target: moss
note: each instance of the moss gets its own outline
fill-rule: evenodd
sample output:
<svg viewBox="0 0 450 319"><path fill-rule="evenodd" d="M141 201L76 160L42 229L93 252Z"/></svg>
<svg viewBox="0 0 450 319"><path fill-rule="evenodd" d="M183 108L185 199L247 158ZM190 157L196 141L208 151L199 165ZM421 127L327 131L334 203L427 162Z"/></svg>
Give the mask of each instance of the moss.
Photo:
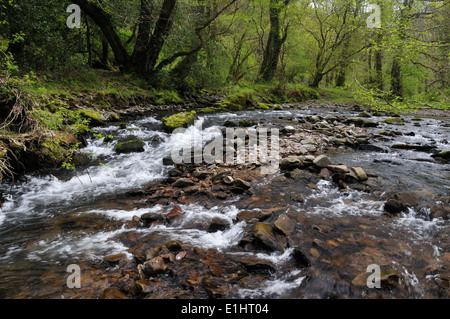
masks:
<svg viewBox="0 0 450 319"><path fill-rule="evenodd" d="M163 118L163 126L164 130L168 132L172 132L175 129L182 127L186 127L189 125L193 124L194 121L197 117L196 111L192 111L190 112L184 112L178 113L166 118Z"/></svg>
<svg viewBox="0 0 450 319"><path fill-rule="evenodd" d="M257 105L258 103L258 108L261 109L265 110L269 110L271 109L271 105L270 104L258 102Z"/></svg>
<svg viewBox="0 0 450 319"><path fill-rule="evenodd" d="M88 125L80 123L76 123L71 126L71 130L75 136L85 135L86 134L90 132L90 129Z"/></svg>
<svg viewBox="0 0 450 319"><path fill-rule="evenodd" d="M198 110L198 113L214 113L223 111L223 108L219 107L208 107Z"/></svg>
<svg viewBox="0 0 450 319"><path fill-rule="evenodd" d="M390 118L380 121L383 123L384 123L392 125L404 125L404 123L402 119L398 117L392 117L394 118Z"/></svg>
<svg viewBox="0 0 450 319"><path fill-rule="evenodd" d="M381 135L385 135L389 136L391 134L389 132L385 131L380 131L379 134Z"/></svg>
<svg viewBox="0 0 450 319"><path fill-rule="evenodd" d="M283 107L279 105L276 105L272 108L275 110L283 110Z"/></svg>
<svg viewBox="0 0 450 319"><path fill-rule="evenodd" d="M185 102L180 97L177 92L168 90L161 90L163 91L156 92L155 95L155 103L160 105L167 104L179 104Z"/></svg>
<svg viewBox="0 0 450 319"><path fill-rule="evenodd" d="M439 153L438 152L437 156L444 159L450 160L450 151L443 151Z"/></svg>
<svg viewBox="0 0 450 319"><path fill-rule="evenodd" d="M93 110L87 109L82 109L77 111L78 115L82 116L84 118L89 120L91 125L103 125L104 123L104 119L103 121L102 116L100 113Z"/></svg>
<svg viewBox="0 0 450 319"><path fill-rule="evenodd" d="M115 147L115 151L118 153L123 153L140 152L144 152L144 148L145 144L142 140L136 139L132 139L134 140L130 140L122 142L117 143Z"/></svg>

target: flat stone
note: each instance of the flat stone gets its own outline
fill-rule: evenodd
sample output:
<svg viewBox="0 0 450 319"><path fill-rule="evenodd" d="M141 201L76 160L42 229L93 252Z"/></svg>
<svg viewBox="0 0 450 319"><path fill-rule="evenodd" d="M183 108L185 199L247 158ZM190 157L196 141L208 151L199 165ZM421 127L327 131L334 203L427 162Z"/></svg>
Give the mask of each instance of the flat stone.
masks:
<svg viewBox="0 0 450 319"><path fill-rule="evenodd" d="M276 228L286 235L288 235L292 233L294 231L296 223L290 218L285 214L281 214L275 222L274 224Z"/></svg>
<svg viewBox="0 0 450 319"><path fill-rule="evenodd" d="M345 174L349 172L349 168L345 165L329 165L328 168L329 169L334 172L338 173Z"/></svg>
<svg viewBox="0 0 450 319"><path fill-rule="evenodd" d="M360 167L352 167L351 169L352 171L356 176L359 181L367 181L368 179L368 177L364 170Z"/></svg>

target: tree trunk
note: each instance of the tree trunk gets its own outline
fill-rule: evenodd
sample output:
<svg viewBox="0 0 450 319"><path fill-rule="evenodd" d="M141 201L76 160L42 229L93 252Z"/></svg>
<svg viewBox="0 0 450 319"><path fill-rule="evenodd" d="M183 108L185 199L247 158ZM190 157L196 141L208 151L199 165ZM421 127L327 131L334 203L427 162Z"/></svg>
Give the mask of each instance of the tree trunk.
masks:
<svg viewBox="0 0 450 319"><path fill-rule="evenodd" d="M156 23L154 31L150 39L148 48L147 52L145 68L147 78L151 79L154 74L154 70L160 53L164 44L165 40L169 33L173 23L173 16L176 8L177 0L164 0L158 20Z"/></svg>
<svg viewBox="0 0 450 319"><path fill-rule="evenodd" d="M89 19L86 15L85 19L86 27L86 44L88 55L88 64L92 69L93 63L93 55L92 44L91 33L91 29L89 21Z"/></svg>
<svg viewBox="0 0 450 319"><path fill-rule="evenodd" d="M151 28L151 13L154 8L152 0L141 0L141 4L139 20L138 33L136 40L136 42L132 56L132 63L136 72L141 74L145 71L145 67L147 56L147 52L149 48L149 44Z"/></svg>
<svg viewBox="0 0 450 319"><path fill-rule="evenodd" d="M403 96L402 80L401 71L400 58L397 56L395 56L392 63L391 74L391 90L393 95L401 97Z"/></svg>
<svg viewBox="0 0 450 319"><path fill-rule="evenodd" d="M102 36L102 51L101 64L105 66L106 67L108 66L109 50L109 44L105 37Z"/></svg>
<svg viewBox="0 0 450 319"><path fill-rule="evenodd" d="M383 55L381 49L382 39L382 35L381 31L379 31L377 41L377 48L375 51L375 63L376 77L375 81L377 85L377 88L381 91L383 91L384 87L383 76Z"/></svg>
<svg viewBox="0 0 450 319"><path fill-rule="evenodd" d="M175 68L171 70L170 74L170 78L174 81L176 86L181 87L184 82L184 81L189 74L191 70L193 65L197 62L198 58L198 55L199 51L196 52L196 53L185 56L181 62L179 62Z"/></svg>
<svg viewBox="0 0 450 319"><path fill-rule="evenodd" d="M276 72L280 53L282 46L286 40L287 34L287 28L283 37L281 37L280 32L280 15L282 11L290 1L270 0L270 23L271 25L268 40L265 49L262 63L259 74L260 80L264 82L267 82L272 80Z"/></svg>

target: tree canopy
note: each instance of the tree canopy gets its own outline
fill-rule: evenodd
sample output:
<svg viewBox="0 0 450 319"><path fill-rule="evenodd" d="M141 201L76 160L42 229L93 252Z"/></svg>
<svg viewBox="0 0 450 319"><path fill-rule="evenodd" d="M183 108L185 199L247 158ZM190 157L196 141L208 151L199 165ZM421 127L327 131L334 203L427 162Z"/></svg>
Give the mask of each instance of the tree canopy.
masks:
<svg viewBox="0 0 450 319"><path fill-rule="evenodd" d="M448 99L450 66L450 5L449 1L429 0L244 0L70 0L0 0L0 56L2 73L35 71L44 73L56 70L71 70L85 67L118 69L125 74L133 74L144 79L153 86L180 88L215 88L228 85L271 82L304 84L313 87L352 87L363 92L401 98L418 96L429 99ZM72 3L81 8L81 28L69 29L66 24L69 13L65 10ZM373 24L371 19L379 19L379 25Z"/></svg>

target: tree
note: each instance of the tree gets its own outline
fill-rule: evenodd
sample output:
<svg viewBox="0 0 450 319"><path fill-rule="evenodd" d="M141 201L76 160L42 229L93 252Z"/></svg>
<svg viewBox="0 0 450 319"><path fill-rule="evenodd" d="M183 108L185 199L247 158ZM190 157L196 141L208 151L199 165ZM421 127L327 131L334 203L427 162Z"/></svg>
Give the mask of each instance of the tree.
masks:
<svg viewBox="0 0 450 319"><path fill-rule="evenodd" d="M347 67L349 60L369 46L368 44L359 45L355 40L362 37L360 33L364 28L364 24L365 20L359 15L361 6L361 1L342 1L338 0L326 1L321 0L310 2L313 4L309 8L309 16L307 20L302 23L303 29L313 37L316 46L313 56L311 78L308 84L314 88L318 87L324 76L340 67L343 71ZM339 58L336 58L336 52L343 52ZM349 47L350 42L353 42L352 47Z"/></svg>
<svg viewBox="0 0 450 319"><path fill-rule="evenodd" d="M281 49L287 38L289 24L282 29L280 18L281 13L283 12L291 1L289 0L270 0L269 8L270 24L270 29L267 43L265 47L263 59L259 73L260 80L267 82L272 80L276 72Z"/></svg>

